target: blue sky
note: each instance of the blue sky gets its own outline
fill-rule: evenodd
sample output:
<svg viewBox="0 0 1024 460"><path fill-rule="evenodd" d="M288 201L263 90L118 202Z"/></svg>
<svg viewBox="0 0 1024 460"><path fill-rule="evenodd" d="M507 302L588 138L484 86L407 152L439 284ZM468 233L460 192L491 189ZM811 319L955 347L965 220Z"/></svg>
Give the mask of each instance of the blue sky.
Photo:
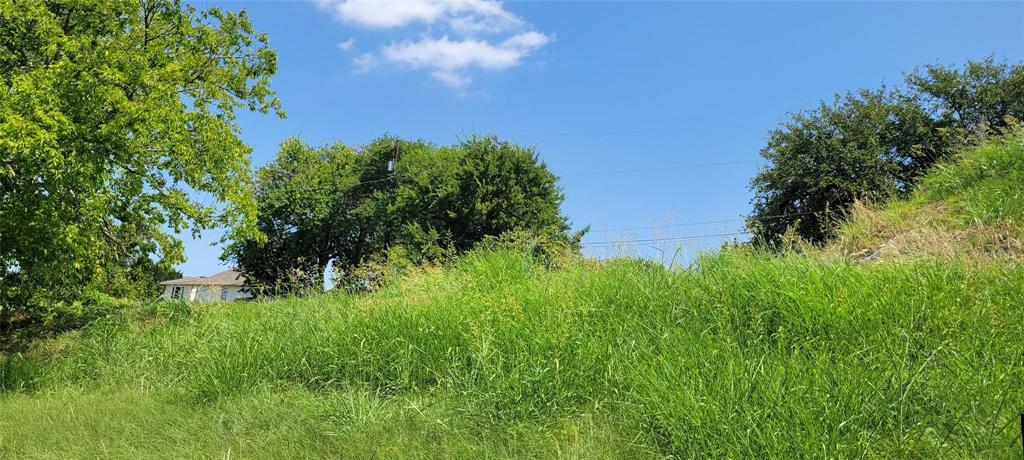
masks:
<svg viewBox="0 0 1024 460"><path fill-rule="evenodd" d="M759 167L758 154L769 129L786 119L786 113L808 109L838 92L901 82L903 73L923 64L956 64L990 55L1012 61L1024 60L1024 3L937 2L869 3L803 2L695 2L428 0L323 0L315 2L229 2L217 4L228 9L247 8L257 30L267 32L279 58L279 71L272 82L288 114L286 119L245 114L239 118L243 139L253 147L253 163L257 167L272 159L281 140L294 135L314 144L339 140L354 146L386 133L445 144L472 132L489 133L533 147L561 179L567 198L563 209L576 227L592 225L586 241L630 240L730 233L742 229L742 222L692 223L736 219L750 210L749 180ZM721 236L693 240L589 247L586 253L597 256L617 253L670 258L679 245L685 259L696 250L718 246ZM209 274L221 269L220 248L210 246L219 233L211 230L199 240L185 238L188 261L178 267L187 274Z"/></svg>

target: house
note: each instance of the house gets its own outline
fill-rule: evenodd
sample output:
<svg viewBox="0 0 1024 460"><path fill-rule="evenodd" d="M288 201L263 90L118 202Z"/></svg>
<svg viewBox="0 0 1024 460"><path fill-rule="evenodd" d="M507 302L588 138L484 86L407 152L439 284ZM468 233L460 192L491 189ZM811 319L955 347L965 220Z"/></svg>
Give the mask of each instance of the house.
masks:
<svg viewBox="0 0 1024 460"><path fill-rule="evenodd" d="M165 281L158 283L164 288L160 298L171 299L183 299L194 302L231 301L250 298L250 294L242 291L245 280L237 271L229 269L210 276L186 277Z"/></svg>

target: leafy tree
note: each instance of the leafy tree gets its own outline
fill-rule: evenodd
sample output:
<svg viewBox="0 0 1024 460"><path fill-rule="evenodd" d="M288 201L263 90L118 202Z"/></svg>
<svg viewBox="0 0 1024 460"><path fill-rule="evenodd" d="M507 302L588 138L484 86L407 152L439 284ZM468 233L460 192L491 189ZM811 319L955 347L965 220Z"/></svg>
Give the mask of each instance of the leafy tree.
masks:
<svg viewBox="0 0 1024 460"><path fill-rule="evenodd" d="M228 224L240 235L255 235L255 204L251 193L250 148L239 139L235 115L237 109L282 113L268 82L276 69L276 57L265 36L254 31L244 11L235 14L215 8L200 11L177 0L118 0L36 1L0 0L0 329L16 314L22 318L54 301L75 301L86 286L131 263L153 256L163 271L182 259L182 245L166 231L198 230Z"/></svg>
<svg viewBox="0 0 1024 460"><path fill-rule="evenodd" d="M1024 65L997 64L990 58L976 62L969 62L961 69L931 65L907 75L905 91L866 90L836 98L832 104L822 104L815 110L792 115L791 119L770 133L768 141L760 153L770 164L752 180L751 187L755 192L753 213L747 222L757 242L773 246L790 230L803 239L817 243L825 241L835 220L840 219L855 200L883 201L891 197L908 194L918 177L945 155L982 138L989 132L1001 132L1009 126L1011 118L1024 119Z"/></svg>
<svg viewBox="0 0 1024 460"><path fill-rule="evenodd" d="M919 69L907 76L907 83L915 91L921 94L929 107L936 111L941 118L957 128L961 137L967 138L983 136L988 132L1000 133L1009 127L1009 118L1024 120L1024 64L997 63L990 57L983 60L969 62L961 69L935 65L925 66L923 70Z"/></svg>
<svg viewBox="0 0 1024 460"><path fill-rule="evenodd" d="M368 224L364 202L378 190L389 186L386 162L377 161L375 168L373 155L361 155L340 143L319 147L312 147L296 139L289 139L282 144L275 160L257 172L255 195L259 204L258 227L266 239L244 238L234 241L229 251L236 264L253 286L263 293L288 292L293 289L309 289L320 285L324 270L330 261L336 259L359 259L373 241L371 234L380 230Z"/></svg>
<svg viewBox="0 0 1024 460"><path fill-rule="evenodd" d="M949 139L914 97L883 89L874 91L866 90L836 98L832 104L821 104L816 110L796 114L781 127L771 131L767 145L760 153L771 165L752 180L752 187L755 191L754 210L748 222L759 243L776 244L789 228L806 240L819 243L825 240L832 220L839 218L855 200L882 200L908 192L916 176L942 156L949 147Z"/></svg>
<svg viewBox="0 0 1024 460"><path fill-rule="evenodd" d="M512 232L538 232L577 245L581 235L569 236L569 226L559 207L564 198L554 176L531 149L489 137L475 137L453 146L442 147L385 136L356 151L341 144L313 147L294 139L284 142L276 159L257 173L256 193L259 209L258 227L267 238L265 242L249 238L234 241L231 250L233 259L255 289L270 294L318 288L328 263L345 271L374 258L386 258L388 251L397 248L413 262L436 260L470 249L482 240Z"/></svg>
<svg viewBox="0 0 1024 460"><path fill-rule="evenodd" d="M457 252L467 251L487 236L498 236L508 232L546 229L567 236L570 227L559 209L564 197L557 183L558 178L550 172L532 149L489 137L473 137L451 148L417 150L408 155L403 152L398 166L400 175L395 196L390 207L402 227L396 236L400 244L410 244L422 239L424 235L435 235L431 242L437 246L448 247Z"/></svg>
<svg viewBox="0 0 1024 460"><path fill-rule="evenodd" d="M115 298L147 300L157 299L162 291L162 287L158 283L162 281L179 278L183 275L180 271L154 260L146 254L141 254L118 261L104 268L86 290L104 294Z"/></svg>

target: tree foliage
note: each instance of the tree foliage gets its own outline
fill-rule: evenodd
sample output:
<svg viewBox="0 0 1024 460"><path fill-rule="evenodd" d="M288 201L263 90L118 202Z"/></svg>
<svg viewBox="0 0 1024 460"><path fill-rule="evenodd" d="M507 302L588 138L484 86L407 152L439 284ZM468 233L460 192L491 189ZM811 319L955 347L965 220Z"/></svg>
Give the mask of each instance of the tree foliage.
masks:
<svg viewBox="0 0 1024 460"><path fill-rule="evenodd" d="M760 153L772 165L758 174L751 185L757 191L750 224L759 238L775 243L790 228L803 238L813 242L825 241L830 223L856 200L883 200L906 193L916 176L943 155L949 147L949 140L913 97L884 90L866 90L836 98L832 104L821 104L816 110L793 115L790 121L770 133L768 144Z"/></svg>
<svg viewBox="0 0 1024 460"><path fill-rule="evenodd" d="M1024 66L1001 64L986 60L968 63L962 70L931 65L908 75L905 89L862 90L837 97L829 104L823 103L815 109L791 115L790 119L769 133L767 144L760 152L769 164L752 180L751 187L755 191L754 209L747 223L759 244L777 245L788 232L814 243L826 242L833 226L857 199L878 202L909 193L917 179L936 162L957 149L1007 127L1010 118L1024 118Z"/></svg>
<svg viewBox="0 0 1024 460"><path fill-rule="evenodd" d="M254 203L251 192L250 148L239 139L235 113L238 109L281 113L278 101L269 87L270 76L276 71L276 57L265 36L254 31L244 11L235 14L215 8L200 11L177 0L118 0L36 1L0 0L0 284L0 326L19 308L23 317L53 301L75 301L90 286L138 264L143 257L156 259L158 273L183 260L181 243L168 233L229 225L241 234L254 234Z"/></svg>
<svg viewBox="0 0 1024 460"><path fill-rule="evenodd" d="M921 95L926 107L935 112L940 119L957 128L961 137L973 140L995 133L1003 133L1009 126L1009 119L1024 120L1024 63L1009 64L996 62L990 57L983 60L969 62L961 69L937 65L930 65L916 70L907 77L907 82L911 89Z"/></svg>
<svg viewBox="0 0 1024 460"><path fill-rule="evenodd" d="M385 136L357 150L338 144L313 147L293 138L283 143L275 161L257 171L256 194L259 210L258 229L267 236L265 241L248 238L236 240L231 247L232 257L251 284L250 289L272 294L319 287L329 262L343 271L374 258L387 257L387 252L399 247L412 262L433 261L468 250L482 240L512 232L538 232L577 244L581 235L569 236L569 225L559 209L564 198L555 177L539 159L533 150L491 137L475 137L453 146L439 146Z"/></svg>

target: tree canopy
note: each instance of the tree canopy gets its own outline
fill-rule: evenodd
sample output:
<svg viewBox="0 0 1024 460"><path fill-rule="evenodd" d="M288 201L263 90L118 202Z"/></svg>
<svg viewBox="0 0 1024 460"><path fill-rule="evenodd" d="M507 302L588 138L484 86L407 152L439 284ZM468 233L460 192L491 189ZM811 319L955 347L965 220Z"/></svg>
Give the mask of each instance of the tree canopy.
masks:
<svg viewBox="0 0 1024 460"><path fill-rule="evenodd" d="M345 270L396 247L403 247L413 262L435 260L465 251L486 238L517 231L546 233L569 243L578 242L580 236L571 237L566 219L559 211L564 197L555 177L539 159L533 150L491 137L474 137L453 146L439 146L386 136L356 150L341 144L310 146L296 139L285 140L275 160L258 171L255 187L259 211L258 227L267 240L245 238L234 241L231 250L233 259L255 289L271 293L319 286L328 263Z"/></svg>
<svg viewBox="0 0 1024 460"><path fill-rule="evenodd" d="M938 65L930 65L916 70L907 76L907 82L912 91L921 95L924 105L940 119L957 128L961 137L982 137L990 133L1002 133L1008 126L1009 120L1014 119L1018 121L1024 119L1024 63L997 63L991 57L978 61L970 61L961 69Z"/></svg>
<svg viewBox="0 0 1024 460"><path fill-rule="evenodd" d="M163 272L184 258L181 244L169 233L229 225L240 234L254 235L256 205L251 192L250 148L240 140L234 113L240 109L284 115L268 83L276 70L276 56L265 35L255 32L245 12L226 12L216 8L201 11L178 0L92 0L51 2L0 0L0 285L0 328L15 309L25 310L53 301L75 301L89 284L138 263L140 257L152 257Z"/></svg>
<svg viewBox="0 0 1024 460"><path fill-rule="evenodd" d="M939 160L959 148L1006 128L1011 118L1024 119L1024 66L1001 64L987 59L969 63L962 69L931 65L907 75L905 88L866 90L836 96L834 100L809 111L792 114L788 120L769 133L767 144L759 153L769 163L751 182L754 209L747 223L759 244L776 245L788 231L810 242L819 243L826 241L833 226L857 199L878 202L909 193L918 177Z"/></svg>

